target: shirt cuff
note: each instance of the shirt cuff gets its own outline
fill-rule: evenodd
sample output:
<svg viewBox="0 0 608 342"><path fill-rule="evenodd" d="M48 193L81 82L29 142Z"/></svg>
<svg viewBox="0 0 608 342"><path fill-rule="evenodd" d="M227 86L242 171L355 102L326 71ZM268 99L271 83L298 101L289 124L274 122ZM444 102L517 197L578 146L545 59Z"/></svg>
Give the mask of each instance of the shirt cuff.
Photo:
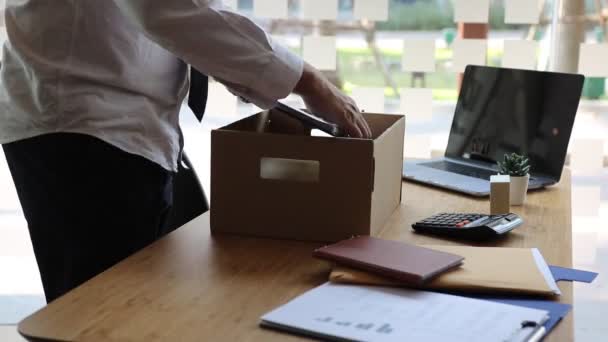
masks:
<svg viewBox="0 0 608 342"><path fill-rule="evenodd" d="M251 85L252 89L248 89L230 84L226 84L232 92L253 103L257 106L263 109L268 109L276 106L277 101L286 97L291 94L302 76L304 64L303 60L283 46L279 44L269 36L268 38L274 53L259 75L258 79Z"/></svg>

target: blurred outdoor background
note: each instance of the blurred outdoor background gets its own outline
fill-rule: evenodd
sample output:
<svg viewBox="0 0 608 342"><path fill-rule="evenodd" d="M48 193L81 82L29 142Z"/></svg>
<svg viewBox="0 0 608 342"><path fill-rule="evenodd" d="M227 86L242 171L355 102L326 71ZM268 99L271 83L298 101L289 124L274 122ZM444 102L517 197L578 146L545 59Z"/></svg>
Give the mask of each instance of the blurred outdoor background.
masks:
<svg viewBox="0 0 608 342"><path fill-rule="evenodd" d="M608 32L606 28L608 0L294 0L233 0L224 2L239 12L252 18L293 51L317 67L354 98L365 111L407 114L405 157L428 158L442 155L446 145L458 91L459 74L467 63L544 70L564 69L585 74L587 78L569 149L568 166L572 171L573 257L575 267L600 272L598 279L591 285L576 284L574 294L575 337L577 341L599 341L608 337L608 326L604 323L608 313L608 171L608 98L605 79L608 75ZM43 305L42 289L27 229L4 157L0 154L0 340L19 340L13 324ZM211 81L208 108L201 126L186 107L182 107L181 120L186 139L186 150L194 163L205 189L209 192L209 157L210 131L259 110L253 105L241 102L216 82ZM302 104L299 98L290 96L286 101L297 106Z"/></svg>

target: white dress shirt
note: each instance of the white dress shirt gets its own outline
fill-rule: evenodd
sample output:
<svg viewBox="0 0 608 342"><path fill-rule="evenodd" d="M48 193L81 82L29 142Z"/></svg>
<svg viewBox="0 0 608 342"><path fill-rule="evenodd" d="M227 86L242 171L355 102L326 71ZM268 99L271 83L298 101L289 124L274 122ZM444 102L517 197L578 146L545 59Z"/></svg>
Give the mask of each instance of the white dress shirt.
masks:
<svg viewBox="0 0 608 342"><path fill-rule="evenodd" d="M220 1L196 0L7 0L5 20L8 37L3 49L0 92L0 144L54 132L71 132L92 135L128 152L148 158L169 170L176 170L180 148L179 109L188 90L188 74L187 63L227 85L231 91L253 102L260 107L268 108L291 92L300 78L303 66L301 59L273 41L263 30L248 19L223 7Z"/></svg>

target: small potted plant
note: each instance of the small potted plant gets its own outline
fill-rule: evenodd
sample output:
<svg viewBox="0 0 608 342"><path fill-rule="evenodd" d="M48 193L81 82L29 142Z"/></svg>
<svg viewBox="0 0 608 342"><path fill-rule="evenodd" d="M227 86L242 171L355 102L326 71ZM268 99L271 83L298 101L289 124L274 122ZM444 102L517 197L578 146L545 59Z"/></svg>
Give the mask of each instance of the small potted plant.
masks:
<svg viewBox="0 0 608 342"><path fill-rule="evenodd" d="M514 153L509 154L505 154L502 162L498 161L498 165L500 174L510 176L510 205L523 205L525 201L527 192L530 175L529 176L530 167L529 160L527 157Z"/></svg>

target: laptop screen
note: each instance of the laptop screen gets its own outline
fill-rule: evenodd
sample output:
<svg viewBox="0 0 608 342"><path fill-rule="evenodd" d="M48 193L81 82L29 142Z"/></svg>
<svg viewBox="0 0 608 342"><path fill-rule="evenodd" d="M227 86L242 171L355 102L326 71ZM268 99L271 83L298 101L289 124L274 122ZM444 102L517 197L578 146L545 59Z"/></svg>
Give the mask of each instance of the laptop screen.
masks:
<svg viewBox="0 0 608 342"><path fill-rule="evenodd" d="M580 75L476 66L467 66L455 112L446 153L447 157L485 161L493 164L502 159L504 154L514 152L528 156L532 166L532 173L548 176L556 180L560 178L566 155L569 140L582 89L584 77Z"/></svg>

